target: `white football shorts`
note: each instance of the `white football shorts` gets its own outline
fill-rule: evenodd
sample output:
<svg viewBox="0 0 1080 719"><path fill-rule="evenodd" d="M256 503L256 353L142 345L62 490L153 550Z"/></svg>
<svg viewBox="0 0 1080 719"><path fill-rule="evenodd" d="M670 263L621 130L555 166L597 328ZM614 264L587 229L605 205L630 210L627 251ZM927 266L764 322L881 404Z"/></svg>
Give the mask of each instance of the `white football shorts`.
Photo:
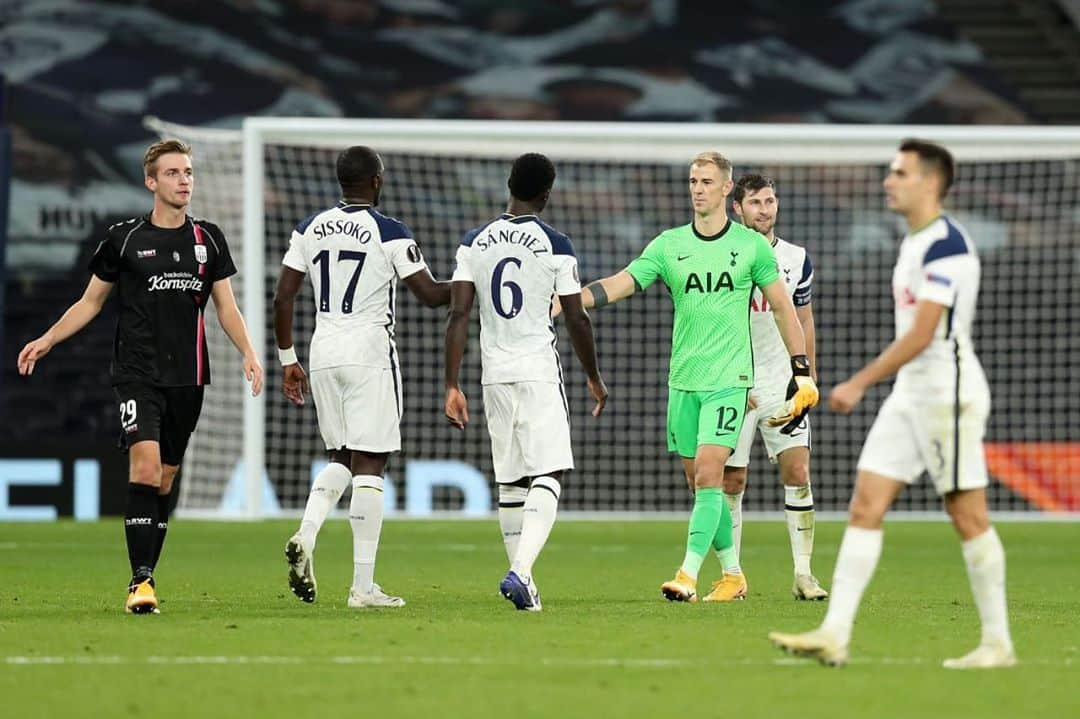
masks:
<svg viewBox="0 0 1080 719"><path fill-rule="evenodd" d="M378 453L395 452L401 450L400 423L402 404L400 377L394 370L355 365L348 365L311 371L310 380L311 391L316 406L319 428L327 449L347 449Z"/></svg>
<svg viewBox="0 0 1080 719"><path fill-rule="evenodd" d="M770 461L775 464L779 455L786 450L797 447L811 448L811 435L809 413L803 420L790 434L780 433L781 427L770 427L768 420L783 410L785 404L782 398L746 411L742 429L735 448L725 466L743 468L748 467L755 432L760 432Z"/></svg>
<svg viewBox="0 0 1080 719"><path fill-rule="evenodd" d="M500 484L512 483L526 477L543 476L547 473L574 468L567 404L562 384L549 382L517 382L483 385L484 410L491 441L495 481Z"/></svg>
<svg viewBox="0 0 1080 719"><path fill-rule="evenodd" d="M930 476L938 493L942 495L955 491L983 488L988 485L988 473L982 444L990 408L989 394L977 395L962 402L944 401L938 397L921 397L894 391L884 402L866 438L858 463L857 468L912 484L926 471Z"/></svg>

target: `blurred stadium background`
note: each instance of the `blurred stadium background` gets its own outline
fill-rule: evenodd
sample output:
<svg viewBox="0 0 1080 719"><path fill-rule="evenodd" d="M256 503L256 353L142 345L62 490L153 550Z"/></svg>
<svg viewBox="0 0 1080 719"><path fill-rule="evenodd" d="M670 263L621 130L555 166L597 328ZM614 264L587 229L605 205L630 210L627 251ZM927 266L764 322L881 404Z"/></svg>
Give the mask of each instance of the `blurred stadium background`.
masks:
<svg viewBox="0 0 1080 719"><path fill-rule="evenodd" d="M1080 4L1073 0L748 0L734 5L670 0L460 0L225 0L221 2L8 0L0 4L0 275L3 279L0 380L0 518L109 514L121 510L123 493L109 489L126 470L114 447L118 422L108 376L115 308L52 353L29 381L15 375L16 352L80 295L87 279L86 261L106 226L150 207L140 173L141 153L160 131L185 134L196 143L196 211L223 225L239 248L241 203L238 128L250 116L544 121L569 122L877 124L979 126L1080 125ZM1080 155L1066 153L1055 159L1024 162L984 160L963 165L950 205L979 241L984 273L976 340L996 397L988 444L995 509L1037 514L1080 511L1080 391L1072 360L1080 349L1080 282ZM871 356L893 332L888 280L902 228L883 209L878 185L888 156L876 164L750 164L732 152L737 172L760 169L776 176L782 206L777 234L809 248L817 268L815 298L822 386L829 387ZM679 511L688 505L676 463L666 455L662 427L670 318L669 301L657 292L595 315L603 364L613 391L612 413L595 425L586 420L583 384L564 340L579 468L564 497L567 510L636 512ZM642 146L636 158L608 164L555 156L561 172L548 218L576 238L584 279L605 275L627 263L659 229L688 220L681 163L656 162ZM398 334L406 379L405 451L391 462L398 509L428 510L422 502L410 506L408 481L434 478L430 510L475 510L465 486L437 482L452 460L490 477L487 438L479 422L463 442L452 436L440 418L442 314L427 312L399 294ZM507 162L502 159L389 151L384 209L412 225L437 276L448 277L457 236L501 210ZM244 504L235 487L241 390L236 372L220 370L182 484L181 508L216 513ZM269 291L291 225L335 198L331 150L302 145L266 147L265 271ZM312 410L291 411L278 393L277 367L268 338L265 443L269 485L264 510L301 508L312 461L322 454ZM813 476L819 509L843 510L859 445L884 392L879 389L850 421L816 412ZM759 451L753 459L748 508L769 511L779 506L779 486ZM903 509L937 510L928 486L905 493ZM476 397L475 351L470 379ZM177 126L146 123L154 116Z"/></svg>

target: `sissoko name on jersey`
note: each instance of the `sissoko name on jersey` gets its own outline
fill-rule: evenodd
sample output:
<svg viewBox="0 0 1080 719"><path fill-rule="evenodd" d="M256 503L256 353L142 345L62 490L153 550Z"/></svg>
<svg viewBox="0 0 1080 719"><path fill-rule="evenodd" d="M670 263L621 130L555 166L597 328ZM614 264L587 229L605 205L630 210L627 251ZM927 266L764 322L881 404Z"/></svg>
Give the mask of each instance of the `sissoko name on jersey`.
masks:
<svg viewBox="0 0 1080 719"><path fill-rule="evenodd" d="M366 204L352 204L342 201L337 206L315 213L298 224L292 234L288 250L283 259L284 265L309 275L317 302L316 327L311 340L309 363L311 371L353 365L392 370L399 385L397 352L394 340L397 281L428 268L408 227L397 219L385 215Z"/></svg>
<svg viewBox="0 0 1080 719"><path fill-rule="evenodd" d="M215 282L235 274L236 270L222 231L212 223L188 216L179 228L164 228L153 225L148 214L110 226L90 261L90 271L101 280L117 284L120 306L119 319L115 336L111 375L113 383L142 382L161 387L196 386L211 383L205 328L204 311Z"/></svg>

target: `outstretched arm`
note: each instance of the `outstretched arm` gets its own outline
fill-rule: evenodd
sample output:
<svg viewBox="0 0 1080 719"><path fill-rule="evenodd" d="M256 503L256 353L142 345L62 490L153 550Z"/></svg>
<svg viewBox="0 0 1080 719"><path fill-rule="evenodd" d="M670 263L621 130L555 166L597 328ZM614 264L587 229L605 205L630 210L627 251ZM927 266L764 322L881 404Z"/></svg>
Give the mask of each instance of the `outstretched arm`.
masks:
<svg viewBox="0 0 1080 719"><path fill-rule="evenodd" d="M25 345L18 357L17 364L20 376L32 374L37 361L44 357L53 347L78 332L99 314L112 288L114 283L104 281L96 276L92 276L81 298L68 308L61 318L41 336Z"/></svg>
<svg viewBox="0 0 1080 719"><path fill-rule="evenodd" d="M455 281L451 283L451 308L446 330L445 343L445 377L446 393L444 409L448 421L459 429L463 429L468 422L467 401L459 386L459 378L460 366L468 339L468 324L475 297L475 287L472 282Z"/></svg>
<svg viewBox="0 0 1080 719"><path fill-rule="evenodd" d="M599 280L594 281L582 288L581 295L582 304L585 309L598 308L626 299L635 293L639 288L633 276L624 270L615 274ZM557 295L553 302L551 317L557 317L563 310L560 298Z"/></svg>
<svg viewBox="0 0 1080 719"><path fill-rule="evenodd" d="M834 387L829 397L829 407L835 411L844 414L850 414L861 400L866 390L881 381L896 373L899 369L917 356L931 343L945 307L930 300L920 300L916 306L915 320L911 328L903 335L897 338L874 359L848 380Z"/></svg>
<svg viewBox="0 0 1080 719"><path fill-rule="evenodd" d="M242 355L245 375L251 385L253 397L261 392L263 381L263 369L248 334L244 320L236 303L230 280L226 278L214 282L211 293L218 316L219 322L226 334Z"/></svg>
<svg viewBox="0 0 1080 719"><path fill-rule="evenodd" d="M274 329L280 360L283 366L283 378L282 389L285 396L296 405L304 405L304 396L309 390L308 379L296 356L294 347L292 329L293 324L295 299L303 283L304 273L283 264L273 301Z"/></svg>
<svg viewBox="0 0 1080 719"><path fill-rule="evenodd" d="M445 306L450 303L451 295L451 282L435 280L429 270L425 268L404 278L404 282L411 292L421 303L430 308Z"/></svg>
<svg viewBox="0 0 1080 719"><path fill-rule="evenodd" d="M592 415L599 416L606 404L608 392L599 371L592 325L588 314L583 307L581 294L559 295L566 317L566 323L573 347L587 375L587 382L589 390L596 402Z"/></svg>
<svg viewBox="0 0 1080 719"><path fill-rule="evenodd" d="M587 309L592 308L598 308L626 299L635 293L638 288L635 280L629 273L624 270L613 275L593 282L583 288L581 295L583 307Z"/></svg>

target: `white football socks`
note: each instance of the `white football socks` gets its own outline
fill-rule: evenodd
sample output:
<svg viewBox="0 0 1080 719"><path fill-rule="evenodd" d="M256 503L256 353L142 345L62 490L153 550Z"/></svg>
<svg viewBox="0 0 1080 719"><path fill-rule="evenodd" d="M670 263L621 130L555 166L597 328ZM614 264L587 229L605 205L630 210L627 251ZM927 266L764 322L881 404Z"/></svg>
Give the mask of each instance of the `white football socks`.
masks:
<svg viewBox="0 0 1080 719"><path fill-rule="evenodd" d="M331 462L318 473L311 488L299 530L305 551L310 553L314 550L318 534L329 513L338 503L352 476L350 470L342 464Z"/></svg>
<svg viewBox="0 0 1080 719"><path fill-rule="evenodd" d="M523 518L524 505L529 492L528 488L514 485L498 485L498 518L505 548L509 562L513 562L521 535Z"/></svg>
<svg viewBox="0 0 1080 719"><path fill-rule="evenodd" d="M982 627L982 644L995 644L1012 649L1012 642L1008 625L1005 585L1006 561L1003 547L996 530L992 527L980 535L962 543L962 551Z"/></svg>
<svg viewBox="0 0 1080 719"><path fill-rule="evenodd" d="M835 635L843 646L849 643L855 616L863 594L872 577L881 554L883 534L882 530L849 526L845 530L838 555L832 582L832 592L827 613L822 625L823 629Z"/></svg>
<svg viewBox="0 0 1080 719"><path fill-rule="evenodd" d="M526 497L523 512L520 539L510 568L523 579L532 577L533 565L547 540L556 518L558 501L561 490L560 483L552 477L542 476L534 479Z"/></svg>
<svg viewBox="0 0 1080 719"><path fill-rule="evenodd" d="M354 565L353 591L362 594L370 594L373 588L375 563L380 534L383 521L383 477L371 475L357 475L352 478L353 491L350 504L349 517L353 535Z"/></svg>
<svg viewBox="0 0 1080 719"><path fill-rule="evenodd" d="M736 494L729 494L725 492L724 499L728 506L730 512L732 524L732 530L735 552L741 559L742 518L742 503L744 492L740 492Z"/></svg>
<svg viewBox="0 0 1080 719"><path fill-rule="evenodd" d="M805 487L785 486L785 512L793 560L794 572L795 576L811 574L811 558L813 550L815 521L815 514L811 487L808 483Z"/></svg>

